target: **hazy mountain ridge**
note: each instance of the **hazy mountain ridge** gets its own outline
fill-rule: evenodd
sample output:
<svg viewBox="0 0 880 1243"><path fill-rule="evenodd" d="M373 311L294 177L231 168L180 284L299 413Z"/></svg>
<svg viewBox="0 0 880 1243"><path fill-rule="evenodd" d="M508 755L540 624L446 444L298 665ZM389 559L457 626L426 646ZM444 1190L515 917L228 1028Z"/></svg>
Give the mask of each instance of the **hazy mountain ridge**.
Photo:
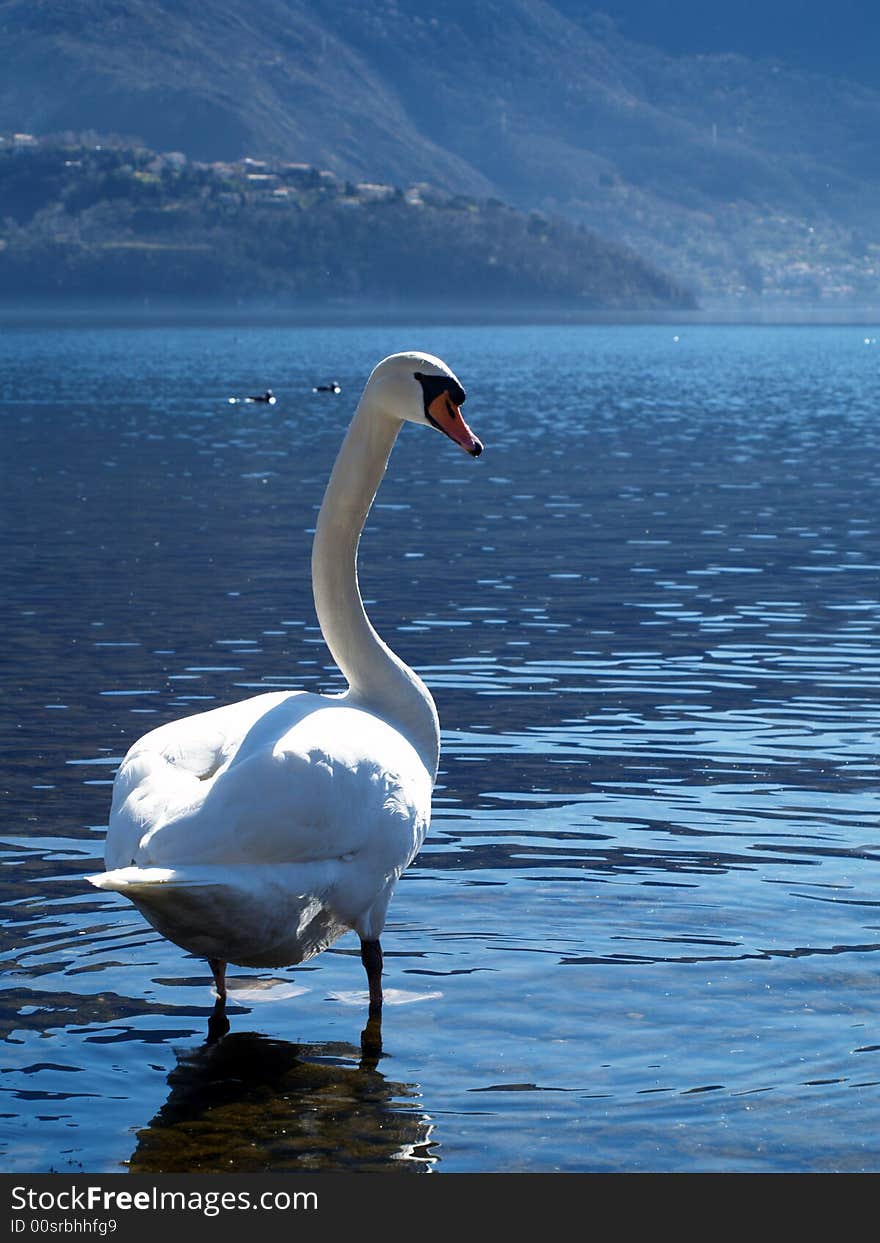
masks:
<svg viewBox="0 0 880 1243"><path fill-rule="evenodd" d="M0 137L0 297L33 301L165 298L192 302L207 299L287 308L322 305L380 307L398 306L581 310L692 307L692 296L636 254L601 239L581 225L515 210L495 199L481 200L417 186L346 182L328 171L288 161L192 162L181 153L161 154L94 135L40 140L22 134Z"/></svg>
<svg viewBox="0 0 880 1243"><path fill-rule="evenodd" d="M734 55L675 57L623 38L608 21L567 3L563 9L543 0L439 0L429 16L419 0L265 0L163 3L144 0L83 0L74 9L30 0L3 0L0 14L7 72L0 89L0 129L51 130L87 127L141 135L147 144L205 159L269 156L305 161L349 178L395 182L428 181L450 192L498 196L521 206L561 212L637 249L710 296L867 300L878 295L880 256L874 224L880 157L872 138L880 128L880 91Z"/></svg>

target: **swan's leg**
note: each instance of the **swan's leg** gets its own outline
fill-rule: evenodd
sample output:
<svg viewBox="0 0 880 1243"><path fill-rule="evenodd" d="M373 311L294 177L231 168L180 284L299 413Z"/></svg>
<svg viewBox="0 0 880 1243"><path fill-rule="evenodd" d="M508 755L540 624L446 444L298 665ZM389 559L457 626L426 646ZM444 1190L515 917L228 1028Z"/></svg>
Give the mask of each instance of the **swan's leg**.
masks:
<svg viewBox="0 0 880 1243"><path fill-rule="evenodd" d="M224 1003L227 995L225 979L226 962L219 959L209 959L208 963L214 979L218 1000Z"/></svg>
<svg viewBox="0 0 880 1243"><path fill-rule="evenodd" d="M214 1007L208 1021L207 1041L208 1045L215 1043L228 1033L230 1026L229 1020L226 1014L226 999L218 996L215 1001Z"/></svg>
<svg viewBox="0 0 880 1243"><path fill-rule="evenodd" d="M367 1023L361 1034L361 1055L360 1070L375 1070L383 1053L382 1042L382 1016L381 1011L371 1011Z"/></svg>
<svg viewBox="0 0 880 1243"><path fill-rule="evenodd" d="M381 978L382 974L383 959L381 947L379 940L361 940L361 959L367 974L369 989L369 1006L370 1014L378 1014L382 1008L383 998Z"/></svg>

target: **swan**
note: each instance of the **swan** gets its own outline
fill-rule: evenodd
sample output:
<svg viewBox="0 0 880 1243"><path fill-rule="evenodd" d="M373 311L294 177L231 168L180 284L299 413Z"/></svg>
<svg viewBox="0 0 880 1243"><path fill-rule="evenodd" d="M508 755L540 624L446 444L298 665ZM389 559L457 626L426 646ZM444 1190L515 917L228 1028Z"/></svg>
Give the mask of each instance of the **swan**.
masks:
<svg viewBox="0 0 880 1243"><path fill-rule="evenodd" d="M164 724L133 743L116 773L102 873L87 878L95 887L128 897L155 929L188 952L208 960L220 1005L226 998L225 966L280 967L307 961L350 929L359 935L372 1015L382 1011L382 934L389 902L400 874L418 852L427 830L441 744L437 710L427 686L382 641L366 616L357 581L357 543L403 422L438 428L475 458L483 448L461 415L466 392L444 361L427 354L409 352L385 357L371 373L333 467L318 516L312 550L312 586L317 617L329 650L349 686L343 693L271 692Z"/></svg>

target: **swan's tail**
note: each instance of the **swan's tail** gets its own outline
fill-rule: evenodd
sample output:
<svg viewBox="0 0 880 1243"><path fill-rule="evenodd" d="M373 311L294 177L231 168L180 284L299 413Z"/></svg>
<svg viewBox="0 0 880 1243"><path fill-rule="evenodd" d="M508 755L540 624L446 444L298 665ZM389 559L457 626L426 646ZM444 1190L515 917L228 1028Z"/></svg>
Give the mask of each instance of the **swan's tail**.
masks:
<svg viewBox="0 0 880 1243"><path fill-rule="evenodd" d="M87 876L87 880L98 889L116 892L132 902L152 926L164 936L198 957L217 958L243 966L283 966L306 960L333 942L353 924L328 906L325 894L329 887L326 862L301 865L274 865L270 868L242 866L235 869L208 865L173 868L130 866Z"/></svg>
<svg viewBox="0 0 880 1243"><path fill-rule="evenodd" d="M152 926L164 936L198 956L227 958L217 950L218 939L222 941L224 925L230 905L230 892L215 869L179 869L129 866L85 877L91 884L100 889L118 893L133 903Z"/></svg>
<svg viewBox="0 0 880 1243"><path fill-rule="evenodd" d="M183 887L190 888L203 886L216 885L216 879L199 878L190 872L183 873L167 868L130 866L85 876L86 880L97 888L113 892L117 892L131 898L156 890L156 886Z"/></svg>

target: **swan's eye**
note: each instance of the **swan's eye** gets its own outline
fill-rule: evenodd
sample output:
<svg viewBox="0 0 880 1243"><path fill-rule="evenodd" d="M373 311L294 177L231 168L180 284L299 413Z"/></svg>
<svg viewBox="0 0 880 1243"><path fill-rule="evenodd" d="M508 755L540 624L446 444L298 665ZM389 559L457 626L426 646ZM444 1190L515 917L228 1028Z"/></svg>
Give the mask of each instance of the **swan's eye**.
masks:
<svg viewBox="0 0 880 1243"><path fill-rule="evenodd" d="M466 401L466 394L462 387L454 380L447 376L427 375L418 372L413 374L422 387L425 412L427 418L432 422L430 408L438 396L446 393L454 404L459 407Z"/></svg>

